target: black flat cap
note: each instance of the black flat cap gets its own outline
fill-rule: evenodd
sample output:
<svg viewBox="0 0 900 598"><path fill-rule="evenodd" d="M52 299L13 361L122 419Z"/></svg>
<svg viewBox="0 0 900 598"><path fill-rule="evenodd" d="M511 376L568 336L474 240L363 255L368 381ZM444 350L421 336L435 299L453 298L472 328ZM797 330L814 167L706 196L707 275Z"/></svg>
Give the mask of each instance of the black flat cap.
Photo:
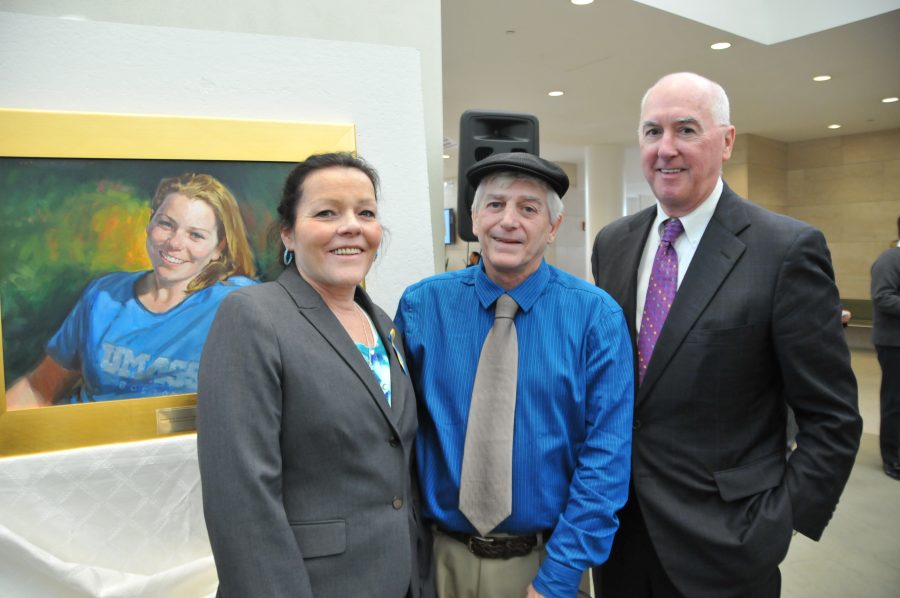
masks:
<svg viewBox="0 0 900 598"><path fill-rule="evenodd" d="M569 179L565 172L556 164L532 154L523 152L495 154L483 159L470 166L466 172L466 177L473 188L477 188L481 180L487 175L495 172L504 171L520 172L534 177L544 181L562 198L569 187Z"/></svg>

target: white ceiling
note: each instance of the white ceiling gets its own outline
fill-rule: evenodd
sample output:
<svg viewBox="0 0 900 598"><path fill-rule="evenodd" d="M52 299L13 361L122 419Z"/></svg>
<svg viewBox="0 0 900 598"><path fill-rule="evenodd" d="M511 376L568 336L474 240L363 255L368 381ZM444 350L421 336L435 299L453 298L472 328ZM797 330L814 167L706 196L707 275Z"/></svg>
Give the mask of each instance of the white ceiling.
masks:
<svg viewBox="0 0 900 598"><path fill-rule="evenodd" d="M822 31L892 11L900 7L896 0L855 0L851 2L843 0L700 0L635 0L641 3L721 29L763 44L772 44Z"/></svg>
<svg viewBox="0 0 900 598"><path fill-rule="evenodd" d="M586 145L613 143L635 145L640 97L663 74L679 71L694 71L721 83L731 97L733 122L739 133L751 133L786 142L900 127L900 102L885 105L880 98L900 95L900 2L893 1L893 11L769 46L632 0L599 0L588 6L574 6L567 0L446 0L442 1L444 135L458 142L459 116L468 109L526 112L539 117L541 153L551 159L577 161ZM456 175L456 148L450 148L444 175ZM711 51L708 45L725 40L733 44L729 50ZM820 74L832 74L833 80L816 84L811 77ZM831 122L843 124L836 133L826 129ZM550 90L565 90L563 97L548 97ZM802 31L806 23L795 17L796 25Z"/></svg>

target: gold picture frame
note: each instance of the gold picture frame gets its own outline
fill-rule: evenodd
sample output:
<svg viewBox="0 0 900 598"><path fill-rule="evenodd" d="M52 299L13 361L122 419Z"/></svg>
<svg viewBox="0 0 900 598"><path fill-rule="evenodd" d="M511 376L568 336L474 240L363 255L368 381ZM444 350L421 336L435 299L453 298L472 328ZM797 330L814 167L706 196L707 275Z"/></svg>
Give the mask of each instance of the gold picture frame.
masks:
<svg viewBox="0 0 900 598"><path fill-rule="evenodd" d="M97 158L163 160L212 160L246 162L298 162L315 153L334 151L355 152L355 127L351 124L330 124L192 117L62 112L10 109L0 109L0 157L37 158ZM192 409L196 402L196 394L170 395L7 411L5 392L7 387L0 345L0 457L146 439L177 433L191 433ZM2 322L0 318L0 339L2 335Z"/></svg>

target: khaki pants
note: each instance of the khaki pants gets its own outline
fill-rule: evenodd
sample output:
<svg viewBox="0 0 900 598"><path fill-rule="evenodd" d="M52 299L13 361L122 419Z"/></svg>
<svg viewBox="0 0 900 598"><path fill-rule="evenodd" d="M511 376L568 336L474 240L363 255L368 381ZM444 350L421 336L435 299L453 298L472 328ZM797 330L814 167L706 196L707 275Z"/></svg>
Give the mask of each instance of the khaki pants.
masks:
<svg viewBox="0 0 900 598"><path fill-rule="evenodd" d="M545 546L540 538L538 546L528 555L506 559L496 559L480 558L471 553L463 543L442 533L438 530L434 530L434 557L436 569L436 585L438 598L524 598L528 585L533 581L546 554ZM587 571L582 580L580 590L589 596L589 575Z"/></svg>

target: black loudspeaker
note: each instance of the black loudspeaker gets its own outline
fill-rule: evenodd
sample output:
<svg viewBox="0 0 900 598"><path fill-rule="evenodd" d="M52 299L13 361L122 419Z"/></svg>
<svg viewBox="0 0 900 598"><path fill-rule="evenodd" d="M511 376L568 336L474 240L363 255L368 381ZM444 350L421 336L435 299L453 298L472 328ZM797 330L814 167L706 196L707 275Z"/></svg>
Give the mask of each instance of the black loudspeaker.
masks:
<svg viewBox="0 0 900 598"><path fill-rule="evenodd" d="M531 114L481 111L470 110L463 113L460 120L460 133L458 171L457 227L459 237L467 241L478 241L473 232L471 212L475 191L464 175L471 165L493 154L512 152L525 152L539 155L539 125L537 117Z"/></svg>

